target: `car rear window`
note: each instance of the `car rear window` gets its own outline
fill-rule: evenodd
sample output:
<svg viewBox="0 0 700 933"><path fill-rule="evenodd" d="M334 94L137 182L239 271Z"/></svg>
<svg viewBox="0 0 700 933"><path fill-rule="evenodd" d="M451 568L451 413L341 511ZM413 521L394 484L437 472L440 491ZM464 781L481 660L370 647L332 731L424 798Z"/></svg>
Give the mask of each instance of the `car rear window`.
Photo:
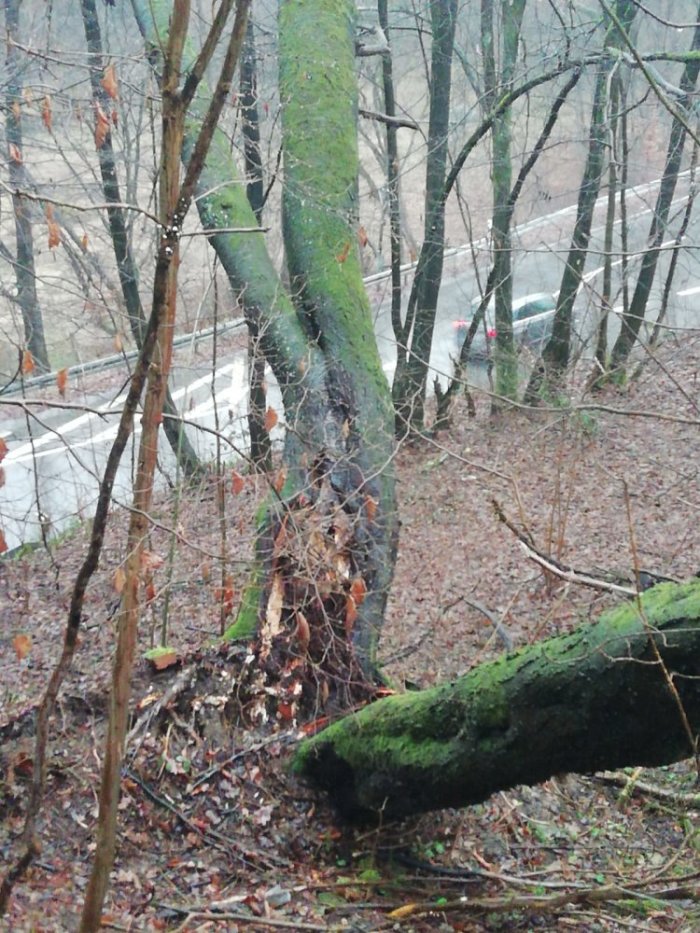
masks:
<svg viewBox="0 0 700 933"><path fill-rule="evenodd" d="M555 309L556 305L553 299L548 297L544 297L527 303L516 312L515 317L516 320L522 320Z"/></svg>

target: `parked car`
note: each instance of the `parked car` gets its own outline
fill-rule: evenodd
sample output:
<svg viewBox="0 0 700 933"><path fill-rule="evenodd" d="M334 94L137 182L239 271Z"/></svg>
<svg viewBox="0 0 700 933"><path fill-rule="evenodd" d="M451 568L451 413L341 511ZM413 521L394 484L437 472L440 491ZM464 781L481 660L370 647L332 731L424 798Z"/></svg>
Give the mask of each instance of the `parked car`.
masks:
<svg viewBox="0 0 700 933"><path fill-rule="evenodd" d="M556 308L556 299L551 293L534 293L513 301L513 335L517 346L539 350L551 334L553 320ZM491 344L496 336L494 301L492 297L485 313L485 321L480 324L470 348L469 360L487 360L491 354ZM481 298L476 298L471 302L469 318L453 321L457 351L461 350L472 320L478 309Z"/></svg>

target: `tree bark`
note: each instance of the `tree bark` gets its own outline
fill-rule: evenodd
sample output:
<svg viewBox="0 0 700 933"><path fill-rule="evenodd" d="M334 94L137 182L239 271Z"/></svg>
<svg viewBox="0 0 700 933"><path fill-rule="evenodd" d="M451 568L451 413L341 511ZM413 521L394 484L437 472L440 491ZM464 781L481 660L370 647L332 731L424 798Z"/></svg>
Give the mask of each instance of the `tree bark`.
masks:
<svg viewBox="0 0 700 933"><path fill-rule="evenodd" d="M393 414L390 394L377 349L369 303L363 283L357 241L357 88L354 57L355 5L349 0L326 0L310 5L287 0L280 9L280 92L283 103L284 162L283 231L293 296L311 343L319 348L325 361L327 401L322 428L322 447L317 450L307 481L308 490L319 489L318 507L326 485L332 492L337 519L349 522L349 572L354 578L358 600L351 593L327 600L312 599L306 610L350 636L356 658L366 675L373 672L375 649L394 567L398 526L393 469Z"/></svg>
<svg viewBox="0 0 700 933"><path fill-rule="evenodd" d="M6 60L7 72L5 100L6 108L6 135L10 184L13 190L12 201L15 224L16 247L15 274L17 286L17 300L22 314L24 334L24 348L30 352L37 370L41 372L49 372L50 366L44 331L43 318L37 295L32 224L28 202L23 200L20 192L27 187L23 156L22 111L24 104L22 97L22 69L18 44L20 0L8 0L5 4L5 16L8 39Z"/></svg>
<svg viewBox="0 0 700 933"><path fill-rule="evenodd" d="M572 323L574 305L582 280L587 257L595 206L603 176L607 133L605 124L611 71L613 67L613 60L603 58L597 73L589 134L588 153L579 192L576 219L570 247L561 281L551 336L544 348L539 362L532 374L525 393L525 401L536 405L542 394L556 392L570 360ZM617 0L615 14L627 33L638 9L628 0ZM620 39L619 32L614 23L607 27L604 43L604 51Z"/></svg>
<svg viewBox="0 0 700 933"><path fill-rule="evenodd" d="M493 223L492 228L494 277L496 394L502 398L516 399L518 379L517 357L513 336L512 302L513 298L511 225L514 206L510 199L512 174L511 137L511 109L506 109L495 119L492 129L492 155ZM482 51L485 74L485 102L487 112L494 108L499 97L512 88L518 51L520 32L526 0L501 3L502 60L501 71L497 75L494 30L494 0L482 0ZM497 398L494 402L495 409L500 405Z"/></svg>
<svg viewBox="0 0 700 933"><path fill-rule="evenodd" d="M137 347L141 349L147 325L139 291L139 275L132 251L129 233L125 219L113 145L111 125L109 123L104 140L97 150L103 191L107 205L109 230L116 261L122 295L131 331ZM106 113L110 112L111 101L101 83L105 66L101 33L95 0L81 0L81 10L87 45L90 80L94 102ZM163 423L163 430L185 476L193 477L202 472L202 466L187 433L168 386L166 386L163 412L167 416Z"/></svg>
<svg viewBox="0 0 700 933"><path fill-rule="evenodd" d="M264 183L260 133L257 82L257 60L253 20L249 21L240 70L240 97L247 198L258 222L262 225L262 215L264 204ZM249 320L248 354L249 384L248 424L250 442L250 456L253 463L261 471L270 470L272 465L272 447L269 433L265 430L264 419L267 406L265 383L265 359L260 347L257 325Z"/></svg>
<svg viewBox="0 0 700 933"><path fill-rule="evenodd" d="M442 197L446 175L451 87L451 71L456 23L457 0L433 0L430 4L432 31L430 102L426 179L424 239L415 274L402 333L404 346L397 346L397 363L392 392L396 411L396 430L401 435L407 430L422 431L427 380L439 290L442 278L445 229L445 201Z"/></svg>
<svg viewBox="0 0 700 933"><path fill-rule="evenodd" d="M700 581L683 584L660 584L636 600L605 613L597 623L523 649L494 662L481 665L456 682L381 700L339 721L302 745L295 759L295 770L327 791L344 815L357 820L395 818L444 807L457 807L479 802L493 793L515 785L536 783L561 772L587 772L630 765L663 765L697 754L700 725Z"/></svg>
<svg viewBox="0 0 700 933"><path fill-rule="evenodd" d="M681 165L687 132L685 116L676 116L673 120L666 157L666 161L648 237L649 246L642 258L641 266L628 312L623 315L620 332L612 350L610 368L613 374L621 375L631 351L637 340L655 276L664 236L667 228L670 211ZM692 101L700 72L700 60L694 58L686 62L680 83L683 94L682 106L684 115ZM695 27L691 49L692 53L700 50L700 24ZM700 18L700 4L695 18Z"/></svg>

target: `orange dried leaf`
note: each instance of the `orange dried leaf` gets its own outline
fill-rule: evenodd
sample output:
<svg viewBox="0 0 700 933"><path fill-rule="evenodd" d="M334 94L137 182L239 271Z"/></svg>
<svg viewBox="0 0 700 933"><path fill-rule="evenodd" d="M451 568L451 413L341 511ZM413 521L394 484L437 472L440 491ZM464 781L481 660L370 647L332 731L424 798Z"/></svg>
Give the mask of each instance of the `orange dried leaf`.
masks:
<svg viewBox="0 0 700 933"><path fill-rule="evenodd" d="M146 572L152 572L161 568L164 563L164 559L156 553L148 550L142 550L140 557L140 565L142 570Z"/></svg>
<svg viewBox="0 0 700 933"><path fill-rule="evenodd" d="M0 554L4 553L8 550L8 546L3 532L0 528Z"/></svg>
<svg viewBox="0 0 700 933"><path fill-rule="evenodd" d="M367 518L369 522L373 522L376 516L378 505L378 501L369 495L365 495L365 507Z"/></svg>
<svg viewBox="0 0 700 933"><path fill-rule="evenodd" d="M42 120L46 128L51 132L52 128L52 112L51 97L47 95L43 98L42 107Z"/></svg>
<svg viewBox="0 0 700 933"><path fill-rule="evenodd" d="M273 483L273 487L278 494L282 492L286 479L286 471L284 468L280 468L276 475Z"/></svg>
<svg viewBox="0 0 700 933"><path fill-rule="evenodd" d="M22 371L23 375L31 375L35 369L35 363L31 351L24 349L22 356Z"/></svg>
<svg viewBox="0 0 700 933"><path fill-rule="evenodd" d="M118 567L114 575L113 585L115 590L118 594L122 594L126 581L126 573L122 567Z"/></svg>
<svg viewBox="0 0 700 933"><path fill-rule="evenodd" d="M112 109L110 117L111 117L111 121L113 126L117 129L119 123L118 112L116 109Z"/></svg>
<svg viewBox="0 0 700 933"><path fill-rule="evenodd" d="M110 130L110 123L109 119L102 108L98 101L95 104L95 131L94 135L96 148L101 149L104 144Z"/></svg>
<svg viewBox="0 0 700 933"><path fill-rule="evenodd" d="M154 600L156 596L156 592L154 584L151 579L146 585L145 590L145 597L146 603L150 603Z"/></svg>
<svg viewBox="0 0 700 933"><path fill-rule="evenodd" d="M351 245L348 240L343 246L340 252L336 255L336 259L338 263L344 263L349 255Z"/></svg>
<svg viewBox="0 0 700 933"><path fill-rule="evenodd" d="M16 164L21 165L23 161L21 151L18 146L14 143L10 143L8 148L11 161Z"/></svg>
<svg viewBox="0 0 700 933"><path fill-rule="evenodd" d="M368 241L368 236L366 230L363 225L360 225L357 234L360 247L363 248L367 245Z"/></svg>
<svg viewBox="0 0 700 933"><path fill-rule="evenodd" d="M62 368L57 372L56 377L56 382L59 393L61 397L65 397L68 380L68 372L67 368Z"/></svg>
<svg viewBox="0 0 700 933"><path fill-rule="evenodd" d="M295 712L295 703L280 702L278 705L278 715L281 720L286 721L290 721L294 718Z"/></svg>
<svg viewBox="0 0 700 933"><path fill-rule="evenodd" d="M86 233L84 233L81 239L80 244L81 248L83 252L87 252L88 246L88 237Z"/></svg>
<svg viewBox="0 0 700 933"><path fill-rule="evenodd" d="M307 736L312 735L324 728L329 724L329 716L325 715L307 723L301 725L301 729L302 733Z"/></svg>
<svg viewBox="0 0 700 933"><path fill-rule="evenodd" d="M358 614L355 601L351 595L347 595L346 600L345 631L348 637L351 633Z"/></svg>
<svg viewBox="0 0 700 933"><path fill-rule="evenodd" d="M362 577L356 577L352 582L350 589L350 593L355 602L356 606L360 606L366 597L367 589L366 583Z"/></svg>
<svg viewBox="0 0 700 933"><path fill-rule="evenodd" d="M215 598L222 606L225 615L231 614L233 607L235 590L230 576L225 576L223 587L219 587L215 588Z"/></svg>
<svg viewBox="0 0 700 933"><path fill-rule="evenodd" d="M237 495L241 493L245 487L245 480L243 476L234 470L232 472L231 487L233 495Z"/></svg>
<svg viewBox="0 0 700 933"><path fill-rule="evenodd" d="M52 249L60 245L61 241L60 228L59 224L54 220L53 208L50 204L46 206L45 213L48 229L48 247Z"/></svg>
<svg viewBox="0 0 700 933"><path fill-rule="evenodd" d="M0 463L3 461L8 452L8 447L6 442L3 437L0 436Z"/></svg>
<svg viewBox="0 0 700 933"><path fill-rule="evenodd" d="M110 98L114 100L118 99L118 85L116 75L116 70L114 64L108 64L104 70L103 77L100 82L102 87Z"/></svg>
<svg viewBox="0 0 700 933"><path fill-rule="evenodd" d="M113 342L116 353L121 353L123 349L123 339L121 333L116 333Z"/></svg>
<svg viewBox="0 0 700 933"><path fill-rule="evenodd" d="M296 612L296 625L295 636L302 651L306 651L308 647L310 639L310 629L309 624L305 616L302 612Z"/></svg>
<svg viewBox="0 0 700 933"><path fill-rule="evenodd" d="M12 643L18 660L23 660L30 652L32 645L31 638L25 634L19 634L13 637Z"/></svg>
<svg viewBox="0 0 700 933"><path fill-rule="evenodd" d="M269 433L275 426L278 422L278 417L276 411L272 407L268 407L265 414L264 422L264 426L265 430Z"/></svg>
<svg viewBox="0 0 700 933"><path fill-rule="evenodd" d="M201 566L201 575L202 579L205 583L210 581L211 575L211 570L210 565L208 561L204 561Z"/></svg>

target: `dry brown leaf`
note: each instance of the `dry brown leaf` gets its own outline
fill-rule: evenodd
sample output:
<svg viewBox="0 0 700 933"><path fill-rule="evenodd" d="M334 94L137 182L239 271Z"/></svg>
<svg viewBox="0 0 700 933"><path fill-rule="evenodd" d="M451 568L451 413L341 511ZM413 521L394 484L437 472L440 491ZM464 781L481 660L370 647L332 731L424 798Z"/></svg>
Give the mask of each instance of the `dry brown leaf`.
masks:
<svg viewBox="0 0 700 933"><path fill-rule="evenodd" d="M277 472L273 482L273 487L278 494L281 493L283 488L286 481L286 472L285 468L281 467Z"/></svg>
<svg viewBox="0 0 700 933"><path fill-rule="evenodd" d="M21 118L21 107L18 101L13 101L11 109L13 115L16 121L19 121Z"/></svg>
<svg viewBox="0 0 700 933"><path fill-rule="evenodd" d="M68 379L68 372L67 368L62 368L57 372L56 377L56 382L59 393L61 397L65 397L67 387Z"/></svg>
<svg viewBox="0 0 700 933"><path fill-rule="evenodd" d="M235 470L232 470L232 475L231 484L232 494L237 495L241 493L245 487L245 481L244 477Z"/></svg>
<svg viewBox="0 0 700 933"><path fill-rule="evenodd" d="M302 651L306 651L310 641L310 629L309 624L305 616L302 612L296 612L296 623L295 637Z"/></svg>
<svg viewBox="0 0 700 933"><path fill-rule="evenodd" d="M4 553L8 550L8 546L2 529L0 529L0 554Z"/></svg>
<svg viewBox="0 0 700 933"><path fill-rule="evenodd" d="M14 143L10 143L8 147L9 153L10 158L13 163L20 165L22 164L23 160L21 151L18 146Z"/></svg>
<svg viewBox="0 0 700 933"><path fill-rule="evenodd" d="M23 660L29 653L32 646L32 642L30 636L23 634L19 634L13 637L12 643L18 660Z"/></svg>
<svg viewBox="0 0 700 933"><path fill-rule="evenodd" d="M95 130L94 135L96 148L101 149L104 144L110 130L110 123L109 119L102 108L99 102L95 102Z"/></svg>
<svg viewBox="0 0 700 933"><path fill-rule="evenodd" d="M340 252L336 255L336 259L338 263L344 263L348 257L350 251L351 245L349 240L343 246Z"/></svg>
<svg viewBox="0 0 700 933"><path fill-rule="evenodd" d="M358 614L357 611L357 607L355 601L351 595L348 595L346 599L345 630L346 635L349 637L351 633Z"/></svg>
<svg viewBox="0 0 700 933"><path fill-rule="evenodd" d="M42 120L46 128L51 132L52 128L52 112L51 97L47 95L43 98L42 107Z"/></svg>
<svg viewBox="0 0 700 933"><path fill-rule="evenodd" d="M8 452L8 447L6 442L3 437L0 436L0 463L3 461Z"/></svg>
<svg viewBox="0 0 700 933"><path fill-rule="evenodd" d="M31 350L25 349L22 355L22 366L21 366L23 375L31 376L35 369L35 364Z"/></svg>
<svg viewBox="0 0 700 933"><path fill-rule="evenodd" d="M378 501L369 495L365 495L365 507L367 518L369 522L373 522L376 516L378 505Z"/></svg>
<svg viewBox="0 0 700 933"><path fill-rule="evenodd" d="M164 564L164 560L161 556L154 552L145 549L141 552L140 559L140 564L142 571L152 572L161 568Z"/></svg>
<svg viewBox="0 0 700 933"><path fill-rule="evenodd" d="M126 581L126 574L123 567L118 567L114 575L113 583L115 591L119 594L122 594Z"/></svg>
<svg viewBox="0 0 700 933"><path fill-rule="evenodd" d="M114 100L118 99L118 85L116 75L116 70L114 64L110 64L105 67L100 84L110 98Z"/></svg>
<svg viewBox="0 0 700 933"><path fill-rule="evenodd" d="M354 600L356 606L360 606L366 597L367 589L366 583L362 577L359 576L353 579L350 589L350 593Z"/></svg>
<svg viewBox="0 0 700 933"><path fill-rule="evenodd" d="M60 245L61 242L60 227L54 218L53 209L53 205L49 204L45 208L45 213L48 229L48 246L50 250Z"/></svg>
<svg viewBox="0 0 700 933"><path fill-rule="evenodd" d="M87 233L84 233L81 239L80 244L81 248L83 252L87 252L88 246L88 238Z"/></svg>
<svg viewBox="0 0 700 933"><path fill-rule="evenodd" d="M275 427L278 422L278 417L276 411L272 407L268 407L264 419L264 428L268 433Z"/></svg>
<svg viewBox="0 0 700 933"><path fill-rule="evenodd" d="M362 224L358 228L358 232L357 234L360 247L363 248L367 245L368 241L368 236L365 228Z"/></svg>
<svg viewBox="0 0 700 933"><path fill-rule="evenodd" d="M0 488L2 488L5 484L6 477L4 468L0 466Z"/></svg>
<svg viewBox="0 0 700 933"><path fill-rule="evenodd" d="M113 342L116 353L121 353L123 349L123 339L121 333L116 333Z"/></svg>

